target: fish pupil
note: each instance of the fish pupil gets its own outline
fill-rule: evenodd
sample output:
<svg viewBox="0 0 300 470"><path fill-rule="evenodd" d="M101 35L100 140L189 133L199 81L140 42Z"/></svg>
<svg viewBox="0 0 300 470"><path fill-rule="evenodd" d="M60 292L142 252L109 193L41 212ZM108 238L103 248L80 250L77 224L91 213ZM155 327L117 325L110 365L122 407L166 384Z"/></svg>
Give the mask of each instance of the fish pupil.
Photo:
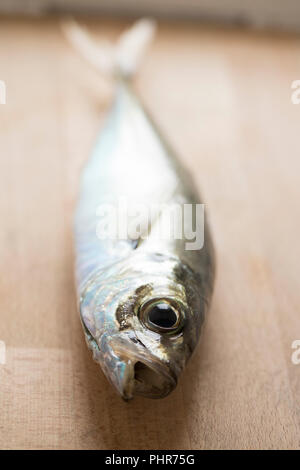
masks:
<svg viewBox="0 0 300 470"><path fill-rule="evenodd" d="M170 305L164 303L160 303L151 308L148 314L148 321L155 326L162 328L172 328L177 322L177 316L175 312Z"/></svg>

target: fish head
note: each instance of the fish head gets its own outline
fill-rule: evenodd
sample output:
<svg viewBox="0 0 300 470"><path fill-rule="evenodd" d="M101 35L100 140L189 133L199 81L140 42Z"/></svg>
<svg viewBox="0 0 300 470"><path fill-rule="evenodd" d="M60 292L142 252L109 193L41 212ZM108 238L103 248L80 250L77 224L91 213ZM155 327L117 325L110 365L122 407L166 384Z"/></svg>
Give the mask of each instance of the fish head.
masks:
<svg viewBox="0 0 300 470"><path fill-rule="evenodd" d="M158 253L140 253L117 263L98 276L86 294L81 306L81 317L86 333L87 342L94 354L94 358L101 366L105 374L124 399L131 399L135 394L151 398L161 398L168 395L176 386L178 378L198 341L205 313L206 303L199 293L199 279L190 268L175 256Z"/></svg>

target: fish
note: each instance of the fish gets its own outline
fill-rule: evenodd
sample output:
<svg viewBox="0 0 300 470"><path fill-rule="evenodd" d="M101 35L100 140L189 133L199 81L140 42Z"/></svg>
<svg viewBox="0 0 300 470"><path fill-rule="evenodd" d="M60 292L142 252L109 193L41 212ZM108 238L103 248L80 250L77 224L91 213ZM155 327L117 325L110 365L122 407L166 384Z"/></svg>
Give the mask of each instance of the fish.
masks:
<svg viewBox="0 0 300 470"><path fill-rule="evenodd" d="M215 273L215 253L209 226L205 215L205 223L197 224L197 207L202 207L202 202L192 177L161 133L134 90L131 77L120 67L116 79L116 93L112 107L91 154L82 171L74 224L74 233L76 260L76 282L80 317L87 345L109 381L124 400L129 400L136 396L156 399L165 397L174 390L181 374L198 343L212 298ZM180 229L184 224L182 215L186 207L192 207L187 218L188 233L181 229L181 237L175 237L170 226ZM162 236L160 232L163 220L167 220L167 236ZM190 232L201 240L201 244L191 245ZM125 227L136 228L119 233L121 219ZM103 236L103 229L109 226L108 236Z"/></svg>

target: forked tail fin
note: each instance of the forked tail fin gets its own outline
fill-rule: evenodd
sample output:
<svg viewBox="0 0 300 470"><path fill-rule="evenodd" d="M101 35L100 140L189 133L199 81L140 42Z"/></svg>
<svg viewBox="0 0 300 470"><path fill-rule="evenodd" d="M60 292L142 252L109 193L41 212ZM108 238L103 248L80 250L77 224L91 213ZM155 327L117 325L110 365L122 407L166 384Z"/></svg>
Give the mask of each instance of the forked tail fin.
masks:
<svg viewBox="0 0 300 470"><path fill-rule="evenodd" d="M145 18L137 21L128 29L123 32L115 44L104 39L100 42L96 42L85 28L80 26L74 19L62 21L62 28L68 40L87 62L103 74L110 77L120 75L125 78L131 78L135 73L143 56L144 52L154 35L156 25L154 20Z"/></svg>

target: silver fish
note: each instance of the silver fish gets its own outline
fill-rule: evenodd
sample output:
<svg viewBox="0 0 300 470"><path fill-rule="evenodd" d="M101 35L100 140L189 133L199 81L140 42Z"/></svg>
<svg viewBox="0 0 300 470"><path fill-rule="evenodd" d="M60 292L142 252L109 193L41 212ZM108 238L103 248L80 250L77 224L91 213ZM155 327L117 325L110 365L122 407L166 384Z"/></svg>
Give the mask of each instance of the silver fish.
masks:
<svg viewBox="0 0 300 470"><path fill-rule="evenodd" d="M101 57L83 30L73 23L64 30L73 44L90 62L102 69L109 64L112 72L115 66L107 60L111 56L119 58L116 65L118 87L113 108L82 174L79 197L75 220L76 270L78 300L81 319L87 343L108 379L124 399L130 399L135 395L156 398L166 397L175 387L179 376L197 345L212 294L214 278L214 252L207 222L198 224L198 207L200 200L191 178L162 137L134 92L129 79L136 67L141 51L153 33L153 23L142 19L120 37L116 52L108 57ZM107 224L110 228L103 237L103 229ZM197 243L191 245L191 235L195 237ZM186 219L185 210L188 206L190 210Z"/></svg>
<svg viewBox="0 0 300 470"><path fill-rule="evenodd" d="M179 376L197 344L213 290L214 270L214 254L209 230L206 222L203 248L196 250L186 250L186 239L159 239L155 234L158 221L162 214L158 212L146 238L120 240L115 235L107 239L100 239L96 230L99 219L99 205L117 203L123 196L129 204L137 201L144 204L163 203L167 206L201 203L190 177L163 140L126 79L120 79L114 105L106 124L82 175L75 225L77 279L80 314L88 346L107 377L124 399L129 399L136 395L154 398L166 397L175 387ZM117 216L128 217L128 212Z"/></svg>

